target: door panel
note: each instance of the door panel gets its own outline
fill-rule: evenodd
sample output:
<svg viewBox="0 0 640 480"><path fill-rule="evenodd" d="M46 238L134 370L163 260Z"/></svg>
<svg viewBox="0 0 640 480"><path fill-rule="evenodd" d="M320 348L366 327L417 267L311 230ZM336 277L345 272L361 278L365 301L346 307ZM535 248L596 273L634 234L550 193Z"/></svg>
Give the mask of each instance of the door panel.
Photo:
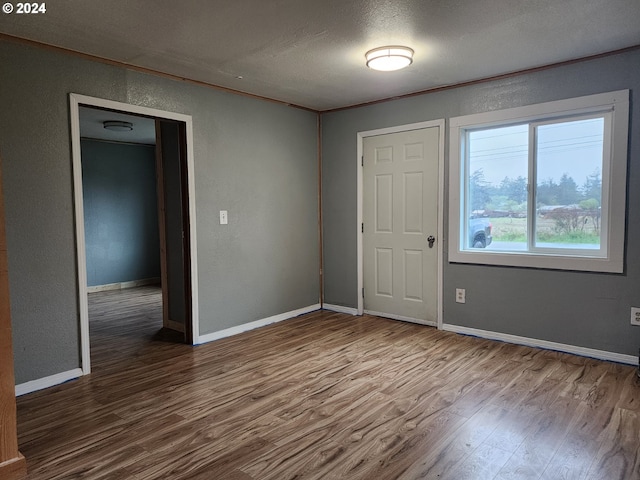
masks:
<svg viewBox="0 0 640 480"><path fill-rule="evenodd" d="M416 160L421 161L424 157L424 149L425 145L421 142L413 143L414 144L409 143L404 145L405 153L404 160L411 161Z"/></svg>
<svg viewBox="0 0 640 480"><path fill-rule="evenodd" d="M423 257L423 252L419 250L404 250L404 270L405 274L404 283L405 288L404 295L404 299L422 302L424 297L424 285L423 270L422 266L424 262Z"/></svg>
<svg viewBox="0 0 640 480"><path fill-rule="evenodd" d="M404 202L403 209L405 213L404 218L404 233L409 234L413 233L418 234L423 234L423 220L424 214L423 201L423 192L424 176L422 172L413 172L411 173L404 173L404 196L403 198Z"/></svg>
<svg viewBox="0 0 640 480"><path fill-rule="evenodd" d="M429 128L364 138L363 240L364 304L365 311L425 323L435 323L437 319L437 248L429 248L427 238L437 233L439 130L438 126Z"/></svg>
<svg viewBox="0 0 640 480"><path fill-rule="evenodd" d="M375 148L375 163L378 164L387 163L392 163L393 159L392 156L393 152L393 148L389 146L379 147Z"/></svg>
<svg viewBox="0 0 640 480"><path fill-rule="evenodd" d="M376 280L376 294L380 296L393 297L393 253L392 249L384 248L376 248L375 276Z"/></svg>
<svg viewBox="0 0 640 480"><path fill-rule="evenodd" d="M376 232L381 233L392 233L393 207L393 179L392 175L377 175L375 181L375 194L376 216Z"/></svg>

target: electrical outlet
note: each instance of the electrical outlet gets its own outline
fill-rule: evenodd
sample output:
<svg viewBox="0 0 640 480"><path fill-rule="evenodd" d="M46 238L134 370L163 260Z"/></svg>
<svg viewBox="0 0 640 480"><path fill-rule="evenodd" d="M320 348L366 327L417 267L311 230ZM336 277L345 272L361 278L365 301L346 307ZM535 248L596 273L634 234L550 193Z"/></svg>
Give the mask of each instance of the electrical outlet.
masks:
<svg viewBox="0 0 640 480"><path fill-rule="evenodd" d="M636 307L631 307L631 325L633 325L640 326L640 308Z"/></svg>
<svg viewBox="0 0 640 480"><path fill-rule="evenodd" d="M456 288L456 302L459 303L463 303L463 305L466 301L466 289ZM639 311L640 313L640 309L638 309ZM640 319L640 314L639 317Z"/></svg>

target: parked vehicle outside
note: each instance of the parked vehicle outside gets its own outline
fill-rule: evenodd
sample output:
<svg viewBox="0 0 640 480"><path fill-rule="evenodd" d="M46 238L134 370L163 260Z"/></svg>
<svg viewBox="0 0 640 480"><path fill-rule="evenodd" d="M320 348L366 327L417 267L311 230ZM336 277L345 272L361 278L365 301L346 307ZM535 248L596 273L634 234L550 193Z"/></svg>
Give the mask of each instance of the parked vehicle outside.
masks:
<svg viewBox="0 0 640 480"><path fill-rule="evenodd" d="M492 226L489 220L485 218L471 218L469 222L468 230L469 234L469 246L472 248L485 248L491 244L492 240L491 229L492 231Z"/></svg>

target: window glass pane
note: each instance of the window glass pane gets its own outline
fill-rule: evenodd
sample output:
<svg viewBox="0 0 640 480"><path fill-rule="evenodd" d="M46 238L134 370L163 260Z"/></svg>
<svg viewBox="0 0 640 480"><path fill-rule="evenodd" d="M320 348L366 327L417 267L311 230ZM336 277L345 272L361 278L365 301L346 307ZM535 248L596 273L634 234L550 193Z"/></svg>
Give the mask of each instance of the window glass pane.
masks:
<svg viewBox="0 0 640 480"><path fill-rule="evenodd" d="M528 125L524 124L469 132L468 139L468 193L466 218L467 224L464 242L465 248L484 248L491 250L511 251L527 249L527 210L528 156Z"/></svg>
<svg viewBox="0 0 640 480"><path fill-rule="evenodd" d="M593 118L582 120L541 125L536 128L536 203L537 213L535 221L535 246L539 248L570 249L599 249L601 240L600 222L601 218L603 154L604 118Z"/></svg>

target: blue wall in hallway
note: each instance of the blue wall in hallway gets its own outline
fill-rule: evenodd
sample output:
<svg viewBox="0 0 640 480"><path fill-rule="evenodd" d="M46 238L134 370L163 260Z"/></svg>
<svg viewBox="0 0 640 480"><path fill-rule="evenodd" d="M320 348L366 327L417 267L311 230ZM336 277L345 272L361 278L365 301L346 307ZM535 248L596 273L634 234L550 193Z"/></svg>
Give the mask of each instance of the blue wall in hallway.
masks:
<svg viewBox="0 0 640 480"><path fill-rule="evenodd" d="M84 212L88 287L151 278L160 277L160 262L158 220L155 168L155 146L122 144L83 139L81 143L82 149Z"/></svg>

